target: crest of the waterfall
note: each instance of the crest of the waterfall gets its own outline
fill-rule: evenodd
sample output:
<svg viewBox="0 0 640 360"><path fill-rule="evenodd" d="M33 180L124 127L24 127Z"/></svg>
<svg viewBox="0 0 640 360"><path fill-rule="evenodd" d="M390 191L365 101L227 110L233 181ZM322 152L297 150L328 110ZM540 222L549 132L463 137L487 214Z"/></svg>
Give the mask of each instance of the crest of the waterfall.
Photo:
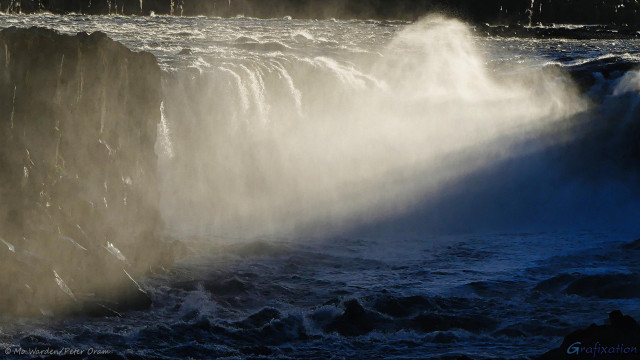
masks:
<svg viewBox="0 0 640 360"><path fill-rule="evenodd" d="M189 72L175 72L165 80L165 113L172 136L174 158L161 161L163 213L168 226L181 233L200 232L249 236L261 234L313 231L333 232L408 210L455 179L492 163L528 150L518 144L582 109L583 105L570 82L555 72L523 70L514 75L500 75L500 69L489 69L468 27L461 22L432 16L400 30L384 49L371 49L355 58L341 55L320 45L312 51L287 51L283 45L277 51L255 52L243 57L213 61L211 70L200 74Z"/></svg>

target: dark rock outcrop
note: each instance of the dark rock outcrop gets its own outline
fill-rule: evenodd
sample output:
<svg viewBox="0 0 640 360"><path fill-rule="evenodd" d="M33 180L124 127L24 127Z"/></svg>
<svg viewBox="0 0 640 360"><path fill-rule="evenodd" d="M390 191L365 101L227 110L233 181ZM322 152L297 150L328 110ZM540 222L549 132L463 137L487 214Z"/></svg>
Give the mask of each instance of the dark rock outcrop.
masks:
<svg viewBox="0 0 640 360"><path fill-rule="evenodd" d="M475 26L475 30L478 35L485 35L501 37L534 38L538 39L543 38L560 38L581 40L592 39L636 39L640 38L640 33L633 28L626 25L622 25L608 24L606 21L604 24L575 27L527 27L520 25L497 25L491 26L487 24L479 24ZM580 25L585 23L577 21Z"/></svg>
<svg viewBox="0 0 640 360"><path fill-rule="evenodd" d="M629 71L636 69L638 65L636 61L626 59L618 57L612 57L608 58L596 59L577 65L564 68L568 71L568 72L574 82L584 91L588 91L598 80L598 78L607 80L612 82L619 78Z"/></svg>
<svg viewBox="0 0 640 360"><path fill-rule="evenodd" d="M620 311L615 311L609 314L609 324L601 325L593 324L586 329L573 332L565 337L563 342L560 348L554 349L539 357L538 360L577 359L598 359L635 360L640 359L640 327L634 319L627 315L623 315Z"/></svg>
<svg viewBox="0 0 640 360"><path fill-rule="evenodd" d="M398 298L396 302L380 299L385 302L376 301L374 307L386 311L385 315L362 306L358 300L352 299L341 304L344 309L342 314L336 317L323 327L324 332L334 332L344 336L358 336L367 334L373 331L384 332L395 332L403 330L409 330L421 333L427 333L457 329L463 329L470 332L482 333L494 330L497 325L496 321L488 317L477 314L473 316L463 316L451 314L441 314L437 312L423 309L429 308L433 309L434 303L426 302L426 298L418 296ZM399 310L401 305L407 305L407 311ZM417 309L425 310L416 314Z"/></svg>
<svg viewBox="0 0 640 360"><path fill-rule="evenodd" d="M9 28L0 32L0 236L0 287L0 307L3 313L24 314L84 311L113 314L123 310L148 306L151 300L135 281L148 267L167 255L154 233L162 225L157 208L156 157L154 150L161 99L161 72L153 55L146 53L135 53L101 33L80 33L75 36L62 35L50 30L37 28L25 29Z"/></svg>
<svg viewBox="0 0 640 360"><path fill-rule="evenodd" d="M595 297L611 299L640 298L640 276L633 274L603 274L601 275L592 275L582 277L570 283L565 290L568 294L573 294L588 297Z"/></svg>
<svg viewBox="0 0 640 360"><path fill-rule="evenodd" d="M357 300L353 299L344 303L344 310L343 314L334 319L331 323L324 327L324 331L329 332L335 332L345 336L358 336L366 334L374 330L378 330L382 331L394 328L394 325L392 321L371 310L365 309Z"/></svg>
<svg viewBox="0 0 640 360"><path fill-rule="evenodd" d="M281 319L282 315L277 309L271 308L263 308L263 309L251 315L247 318L237 323L236 322L236 326L246 329L252 329L259 328L263 327L268 324L272 321Z"/></svg>
<svg viewBox="0 0 640 360"><path fill-rule="evenodd" d="M598 274L594 275L572 274L562 274L541 282L533 289L538 291L552 293L561 293L586 297L594 297L608 299L621 299L640 298L640 276L634 274L616 273L611 274Z"/></svg>
<svg viewBox="0 0 640 360"><path fill-rule="evenodd" d="M624 244L622 247L622 249L629 250L640 250L640 239L638 239L628 244Z"/></svg>
<svg viewBox="0 0 640 360"><path fill-rule="evenodd" d="M410 328L420 332L424 332L445 331L453 329L462 329L471 332L475 332L479 333L485 331L494 330L498 323L494 320L485 316L478 315L472 316L461 316L445 315L429 313L425 313L415 317L411 321Z"/></svg>
<svg viewBox="0 0 640 360"><path fill-rule="evenodd" d="M407 317L423 311L433 311L438 309L438 306L433 299L423 296L396 297L392 296L384 296L379 298L374 302L373 307L374 309L382 314L394 317Z"/></svg>

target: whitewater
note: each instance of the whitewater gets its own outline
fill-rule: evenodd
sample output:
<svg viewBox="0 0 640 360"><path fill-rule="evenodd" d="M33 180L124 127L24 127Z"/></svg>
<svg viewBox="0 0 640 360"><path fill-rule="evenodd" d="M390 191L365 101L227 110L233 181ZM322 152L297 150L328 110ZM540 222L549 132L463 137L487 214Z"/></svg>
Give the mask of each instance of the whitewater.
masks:
<svg viewBox="0 0 640 360"><path fill-rule="evenodd" d="M637 248L623 246L639 236L640 193L638 189L640 116L640 42L633 40L522 39L486 37L458 20L432 15L416 22L177 17L100 16L35 14L0 16L0 27L48 27L66 34L101 31L135 51L152 52L163 71L163 95L156 143L162 235L184 243L186 250L179 264L138 281L153 300L152 308L103 318L4 318L0 325L0 342L9 358L74 355L109 356L120 359L247 358L363 359L386 358L530 358L560 345L565 334L603 319L615 308L640 319Z"/></svg>

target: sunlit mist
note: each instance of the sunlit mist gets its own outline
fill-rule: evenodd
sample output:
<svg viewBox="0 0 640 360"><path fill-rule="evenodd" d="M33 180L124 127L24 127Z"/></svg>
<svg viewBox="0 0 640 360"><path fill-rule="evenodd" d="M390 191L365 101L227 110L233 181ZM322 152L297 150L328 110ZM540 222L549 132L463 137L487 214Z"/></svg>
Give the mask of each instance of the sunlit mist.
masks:
<svg viewBox="0 0 640 360"><path fill-rule="evenodd" d="M543 142L522 143L584 109L587 104L578 97L569 80L552 70L524 71L517 77L497 77L479 50L468 26L458 21L439 17L428 17L396 33L381 53L366 52L355 61L337 59L320 51L309 53L274 51L261 55L218 63L205 73L173 75L171 81L165 81L166 99L164 104L172 156L160 156L161 210L169 230L181 233L231 234L249 237L260 234L303 234L311 229L329 234L405 212L466 174L502 160L545 146Z"/></svg>

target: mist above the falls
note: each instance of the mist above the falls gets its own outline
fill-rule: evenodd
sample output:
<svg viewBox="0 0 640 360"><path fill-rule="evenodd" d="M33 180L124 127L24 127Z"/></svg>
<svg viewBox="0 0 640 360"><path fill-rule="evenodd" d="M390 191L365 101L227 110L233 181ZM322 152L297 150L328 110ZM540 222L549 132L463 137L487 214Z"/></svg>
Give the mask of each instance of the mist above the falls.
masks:
<svg viewBox="0 0 640 360"><path fill-rule="evenodd" d="M169 230L180 234L211 234L247 237L269 234L333 234L408 213L444 193L470 175L506 160L520 157L569 140L567 136L546 137L572 117L588 108L567 77L554 70L510 69L510 75L501 75L489 67L467 25L455 20L432 16L401 29L380 53L372 50L354 59L343 59L321 48L311 53L275 51L215 63L203 72L174 72L165 78L164 132L170 152L160 151L161 210Z"/></svg>

